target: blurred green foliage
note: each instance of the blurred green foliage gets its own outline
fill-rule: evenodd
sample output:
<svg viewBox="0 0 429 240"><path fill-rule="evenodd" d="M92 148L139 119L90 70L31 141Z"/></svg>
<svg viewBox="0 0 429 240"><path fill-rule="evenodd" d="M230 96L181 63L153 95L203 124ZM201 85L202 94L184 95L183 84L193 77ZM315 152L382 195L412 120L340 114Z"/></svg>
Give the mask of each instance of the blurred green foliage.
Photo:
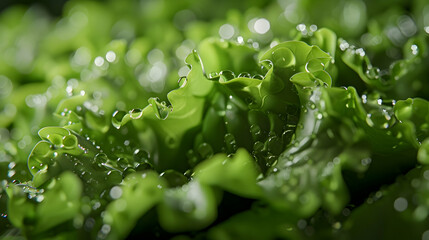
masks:
<svg viewBox="0 0 429 240"><path fill-rule="evenodd" d="M176 1L171 0L87 1L72 0L66 3L60 17L51 16L41 5L9 7L0 13L0 236L5 239L121 239L134 237L186 239L350 239L429 238L427 226L429 207L425 197L428 187L428 170L429 72L429 4L426 0L365 1L328 0Z"/></svg>

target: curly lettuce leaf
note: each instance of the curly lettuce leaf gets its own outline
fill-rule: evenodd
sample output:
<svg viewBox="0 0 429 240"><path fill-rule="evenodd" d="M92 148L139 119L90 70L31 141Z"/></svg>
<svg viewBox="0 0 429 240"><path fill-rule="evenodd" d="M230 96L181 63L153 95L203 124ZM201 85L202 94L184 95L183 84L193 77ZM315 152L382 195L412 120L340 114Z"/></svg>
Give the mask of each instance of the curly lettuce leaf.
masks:
<svg viewBox="0 0 429 240"><path fill-rule="evenodd" d="M22 228L26 236L38 236L49 235L48 231L64 223L72 221L78 216L80 212L82 189L82 183L77 176L69 172L65 172L53 181L48 187L43 190L39 190L35 189L30 186L19 186L11 183L6 190L9 198L8 210L9 216L9 220L16 226ZM70 232L73 228L69 228Z"/></svg>
<svg viewBox="0 0 429 240"><path fill-rule="evenodd" d="M366 104L360 99L354 88L345 89L341 88L320 87L320 79L312 80L304 77L300 74L296 74L292 78L298 89L303 107L297 129L296 137L289 148L281 154L276 165L271 170L269 176L260 183L267 194L267 200L278 208L294 212L304 217L312 216L317 209L321 207L335 214L339 213L350 200L350 191L360 191L350 186L343 175L345 171L363 172L369 167L362 180L366 182L365 178L370 179L373 184L377 185L398 174L397 169L411 169L415 163L414 156L419 145L415 138L416 134L413 123L397 121L393 113L392 107ZM373 175L373 169L383 168L390 167L381 174ZM390 161L386 162L387 157Z"/></svg>

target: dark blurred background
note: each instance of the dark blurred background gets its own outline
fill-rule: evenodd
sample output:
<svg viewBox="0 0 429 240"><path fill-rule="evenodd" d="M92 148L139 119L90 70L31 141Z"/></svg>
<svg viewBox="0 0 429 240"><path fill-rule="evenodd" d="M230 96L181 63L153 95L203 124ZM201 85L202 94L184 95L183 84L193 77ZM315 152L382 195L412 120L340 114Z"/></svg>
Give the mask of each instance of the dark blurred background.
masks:
<svg viewBox="0 0 429 240"><path fill-rule="evenodd" d="M13 5L19 5L30 6L35 4L38 5L43 6L51 15L56 16L60 16L62 13L62 11L63 5L68 1L66 0L18 0L1 0L0 3L0 13L5 9Z"/></svg>

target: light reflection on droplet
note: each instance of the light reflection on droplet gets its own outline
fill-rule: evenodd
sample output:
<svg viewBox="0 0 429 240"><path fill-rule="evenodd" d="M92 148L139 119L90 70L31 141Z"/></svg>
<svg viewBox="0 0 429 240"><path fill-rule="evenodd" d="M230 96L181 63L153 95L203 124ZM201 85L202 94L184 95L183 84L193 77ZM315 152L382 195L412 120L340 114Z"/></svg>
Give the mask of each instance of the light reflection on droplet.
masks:
<svg viewBox="0 0 429 240"><path fill-rule="evenodd" d="M287 20L292 23L296 23L300 21L301 21L302 17L303 17L301 13L299 11L299 7L297 7L297 1L292 2L294 3L289 3L286 7L284 11L284 15Z"/></svg>
<svg viewBox="0 0 429 240"><path fill-rule="evenodd" d="M110 232L111 228L111 226L107 224L104 224L101 229L101 232L104 234L108 234Z"/></svg>
<svg viewBox="0 0 429 240"><path fill-rule="evenodd" d="M263 34L267 33L270 29L270 23L267 19L263 18L260 18L256 20L254 24L254 28L255 32L259 34Z"/></svg>
<svg viewBox="0 0 429 240"><path fill-rule="evenodd" d="M25 99L26 105L31 108L42 107L46 105L47 101L47 99L45 95L37 94L35 95L28 95Z"/></svg>
<svg viewBox="0 0 429 240"><path fill-rule="evenodd" d="M300 229L304 229L307 225L307 221L303 219L300 219L297 223L298 228Z"/></svg>
<svg viewBox="0 0 429 240"><path fill-rule="evenodd" d="M126 53L125 58L125 60L128 65L132 66L136 65L140 61L142 57L140 52L136 49L131 49Z"/></svg>
<svg viewBox="0 0 429 240"><path fill-rule="evenodd" d="M187 76L190 70L188 66L183 66L179 69L178 74L180 77L183 76Z"/></svg>
<svg viewBox="0 0 429 240"><path fill-rule="evenodd" d="M94 63L96 66L101 67L104 63L104 58L100 56L99 56L95 58Z"/></svg>
<svg viewBox="0 0 429 240"><path fill-rule="evenodd" d="M71 24L77 27L81 27L87 24L88 20L88 18L85 13L84 13L81 11L75 11L69 18L69 20Z"/></svg>
<svg viewBox="0 0 429 240"><path fill-rule="evenodd" d="M365 56L365 52L363 48L360 48L356 49L356 54L360 55L361 57Z"/></svg>
<svg viewBox="0 0 429 240"><path fill-rule="evenodd" d="M411 17L407 16L408 15L404 15L398 18L398 25L399 29L406 37L410 37L414 35L417 31L417 28L414 22Z"/></svg>
<svg viewBox="0 0 429 240"><path fill-rule="evenodd" d="M365 8L366 8L365 4L361 1L347 1L349 2L345 2L345 4L343 8L342 17L342 24L347 27L351 29L355 29L360 24L362 19L365 19L366 15Z"/></svg>
<svg viewBox="0 0 429 240"><path fill-rule="evenodd" d="M234 27L230 24L225 24L221 26L219 30L219 34L222 39L229 39L233 37L235 33Z"/></svg>
<svg viewBox="0 0 429 240"><path fill-rule="evenodd" d="M15 175L16 171L14 170L9 170L7 175L8 175L9 178L13 177Z"/></svg>
<svg viewBox="0 0 429 240"><path fill-rule="evenodd" d="M270 45L270 48L272 48L279 44L277 41L272 41Z"/></svg>
<svg viewBox="0 0 429 240"><path fill-rule="evenodd" d="M110 197L113 199L117 199L121 197L122 195L122 189L118 186L114 186L110 191Z"/></svg>
<svg viewBox="0 0 429 240"><path fill-rule="evenodd" d="M417 45L413 44L411 47L411 50L413 55L417 55L418 54L418 50L419 50Z"/></svg>
<svg viewBox="0 0 429 240"><path fill-rule="evenodd" d="M165 64L161 62L156 62L153 67L149 69L148 77L151 82L155 82L159 81L163 78L165 77L166 73L166 66Z"/></svg>
<svg viewBox="0 0 429 240"><path fill-rule="evenodd" d="M164 56L163 52L159 49L153 49L148 53L147 58L149 62L149 63L154 64L163 60Z"/></svg>
<svg viewBox="0 0 429 240"><path fill-rule="evenodd" d="M405 211L408 207L408 203L407 199L403 198L404 197L401 197L397 198L394 202L394 209L399 212L401 212Z"/></svg>
<svg viewBox="0 0 429 240"><path fill-rule="evenodd" d="M116 53L112 51L108 51L106 54L106 60L109 62L114 62L116 59Z"/></svg>
<svg viewBox="0 0 429 240"><path fill-rule="evenodd" d="M310 27L310 31L314 32L317 31L318 28L317 25L313 25L315 24L311 25L310 25L309 29Z"/></svg>

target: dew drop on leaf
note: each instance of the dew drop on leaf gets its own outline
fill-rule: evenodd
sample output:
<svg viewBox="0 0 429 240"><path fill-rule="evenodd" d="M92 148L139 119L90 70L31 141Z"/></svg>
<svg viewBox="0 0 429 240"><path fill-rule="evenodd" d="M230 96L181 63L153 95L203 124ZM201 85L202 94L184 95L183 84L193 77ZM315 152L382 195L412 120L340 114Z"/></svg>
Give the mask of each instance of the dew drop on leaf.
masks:
<svg viewBox="0 0 429 240"><path fill-rule="evenodd" d="M225 82L226 82L235 78L235 76L234 72L227 70L223 70L225 71L221 71L220 74L221 79Z"/></svg>
<svg viewBox="0 0 429 240"><path fill-rule="evenodd" d="M178 83L180 88L185 87L187 83L188 80L186 76L183 76L179 78Z"/></svg>
<svg viewBox="0 0 429 240"><path fill-rule="evenodd" d="M68 136L64 136L62 140L62 144L65 149L72 149L77 147L78 143L77 137L74 135L66 135Z"/></svg>
<svg viewBox="0 0 429 240"><path fill-rule="evenodd" d="M148 101L149 103L152 107L157 118L163 120L165 120L168 116L169 113L171 109L168 107L167 107L165 102L159 102L159 99L157 98L150 98Z"/></svg>
<svg viewBox="0 0 429 240"><path fill-rule="evenodd" d="M143 163L149 160L150 155L149 154L147 151L140 149L136 149L133 154L133 157L134 161L138 162L139 163Z"/></svg>
<svg viewBox="0 0 429 240"><path fill-rule="evenodd" d="M235 152L236 148L236 141L234 135L230 133L226 133L228 134L225 134L224 138L225 144L227 148L228 152Z"/></svg>
<svg viewBox="0 0 429 240"><path fill-rule="evenodd" d="M244 72L242 73L241 73L237 76L240 78L251 78L251 77L250 73Z"/></svg>
<svg viewBox="0 0 429 240"><path fill-rule="evenodd" d="M210 144L206 143L202 143L198 146L197 150L202 159L206 159L210 158L213 154L213 150Z"/></svg>
<svg viewBox="0 0 429 240"><path fill-rule="evenodd" d="M129 113L130 113L130 117L133 119L137 119L141 118L142 114L143 114L142 110L138 108L134 108L136 109L132 109Z"/></svg>
<svg viewBox="0 0 429 240"><path fill-rule="evenodd" d="M166 180L170 188L171 187L176 187L181 186L187 183L188 181L188 180L184 175L177 171L170 169L171 170L166 170L166 171L161 173L160 176L162 178Z"/></svg>
<svg viewBox="0 0 429 240"><path fill-rule="evenodd" d="M121 126L123 117L126 115L126 112L118 110L114 112L112 116L112 124L115 128L119 129Z"/></svg>

